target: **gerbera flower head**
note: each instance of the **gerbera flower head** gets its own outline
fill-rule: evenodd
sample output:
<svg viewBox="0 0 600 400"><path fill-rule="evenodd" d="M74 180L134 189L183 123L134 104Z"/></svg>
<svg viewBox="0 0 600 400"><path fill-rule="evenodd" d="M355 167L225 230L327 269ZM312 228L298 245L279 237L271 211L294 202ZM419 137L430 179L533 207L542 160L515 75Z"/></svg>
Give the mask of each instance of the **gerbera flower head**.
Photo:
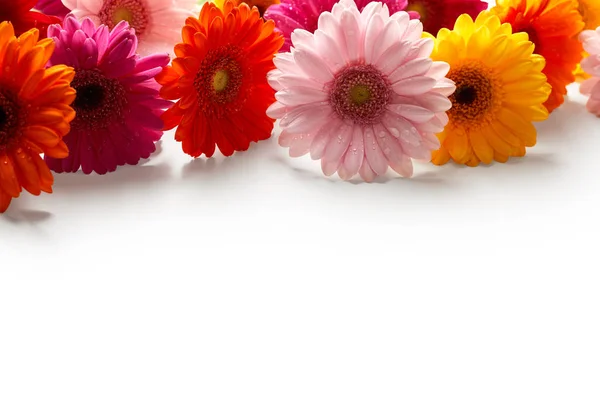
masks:
<svg viewBox="0 0 600 400"><path fill-rule="evenodd" d="M0 21L8 21L12 23L15 34L19 35L33 28L39 29L39 38L45 38L47 33L47 29L49 25L60 22L59 18L41 13L32 9L36 6L37 0L0 0Z"/></svg>
<svg viewBox="0 0 600 400"><path fill-rule="evenodd" d="M573 0L578 2L578 10L582 17L584 24L584 30L594 30L598 27L600 27L600 1L596 0ZM589 74L585 73L579 64L578 64L574 73L578 82L587 79L591 77ZM590 55L583 51L583 58Z"/></svg>
<svg viewBox="0 0 600 400"><path fill-rule="evenodd" d="M563 103L567 92L566 86L575 81L574 70L581 59L582 47L576 36L583 30L584 24L573 0L498 0L496 6L492 8L490 12L498 16L502 23L510 23L514 32L526 32L529 36L529 40L535 44L535 53L543 56L546 60L546 66L543 71L552 87L552 92L545 106L551 112Z"/></svg>
<svg viewBox="0 0 600 400"><path fill-rule="evenodd" d="M591 77L583 82L580 87L581 93L590 96L586 106L590 112L600 117L600 27L593 30L587 30L581 33L580 39L583 43L583 47L589 55L581 62L582 69Z"/></svg>
<svg viewBox="0 0 600 400"><path fill-rule="evenodd" d="M243 3L247 4L250 7L257 7L259 11L261 16L263 16L266 10L271 6L276 4L280 4L280 0L233 0L235 6L238 6ZM225 0L214 0L214 3L222 10L225 4Z"/></svg>
<svg viewBox="0 0 600 400"><path fill-rule="evenodd" d="M73 69L62 65L45 69L46 64L52 53L54 45L51 39L38 40L39 33L37 29L31 30L16 38L12 24L3 21L0 25L0 212L6 211L12 199L18 197L23 189L35 195L45 192L52 193L53 176L39 154L43 153L57 157L65 157L69 152L62 138L69 132L69 124L75 115L73 109L69 106L75 98L75 92L69 85L74 76Z"/></svg>
<svg viewBox="0 0 600 400"><path fill-rule="evenodd" d="M275 21L277 28L285 37L285 42L281 50L283 52L289 51L291 43L291 34L296 29L302 29L313 33L317 28L319 17L324 12L330 12L338 0L282 0L280 4L271 6L265 13L265 18L270 19ZM405 9L407 5L407 0L384 0L383 3L387 5L390 13L394 13ZM372 0L356 0L357 7L361 10ZM418 14L415 12L410 14L412 18L418 18Z"/></svg>
<svg viewBox="0 0 600 400"><path fill-rule="evenodd" d="M279 140L281 146L289 148L290 156L297 157L309 153L314 160L320 159L323 172L328 176L337 173L345 181L358 174L366 181L371 181L391 168L402 176L408 177L413 174L412 159L430 160L432 150L440 146L435 133L441 132L447 120L446 112L451 106L448 96L454 91L454 84L444 77L449 68L446 62L433 62L430 57L434 40L422 37L423 29L420 20L410 20L407 12L399 12L390 16L388 6L379 2L371 2L360 12L353 0L342 0L319 18L318 28L314 33L298 30L292 34L293 52L279 54L275 61L277 69L270 74L270 83L277 91L276 102L267 113L274 118L281 118L282 131Z"/></svg>
<svg viewBox="0 0 600 400"><path fill-rule="evenodd" d="M227 1L222 10L212 3L204 4L198 19L189 17L182 31L183 42L174 47L177 58L156 78L162 86L161 94L165 99L178 100L163 116L167 130L177 127L175 139L182 143L183 151L195 158L203 154L210 158L213 154L217 145L222 154L229 156L236 151L248 150L250 142L268 139L271 135L274 121L266 116L266 110L274 100L274 92L267 83L267 73L274 68L273 59L283 42L282 36L275 32L273 21L264 21L256 8L251 9L245 4L236 7L233 1Z"/></svg>
<svg viewBox="0 0 600 400"><path fill-rule="evenodd" d="M493 161L506 162L510 156L524 156L526 148L536 145L536 130L531 121L540 121L548 118L548 111L543 105L551 90L546 77L542 72L545 64L543 56L533 54L534 46L525 33L512 33L510 24L501 24L498 16L482 12L474 22L468 14L459 17L453 30L443 29L439 31L432 56L434 60L447 61L450 65L449 78L455 82L456 90L450 98L453 106L448 113L450 122L439 136L441 148L433 153L433 163L439 165L446 163L451 159L460 164L476 166L481 162L487 164Z"/></svg>
<svg viewBox="0 0 600 400"><path fill-rule="evenodd" d="M452 28L457 18L462 14L469 14L474 20L480 12L487 9L488 5L486 2L479 0L408 0L408 4L406 10L418 13L420 19L423 24L425 31L435 35L442 28Z"/></svg>
<svg viewBox="0 0 600 400"><path fill-rule="evenodd" d="M116 170L117 166L137 164L140 159L147 158L155 151L155 142L161 138L163 125L159 115L170 103L160 99L158 95L158 85L153 78L170 62L166 53L141 57L136 55L137 40L133 29L124 21L118 24L111 30L105 25L96 28L91 19L85 18L80 22L70 14L65 19L63 26L53 24L49 29L49 35L56 42L56 49L50 60L49 65L70 65L76 72L72 84L77 93L73 106L77 114L71 125L71 133L64 139L70 150L68 158L58 159L46 154L46 162L55 172L77 172L80 168L87 174L94 172L102 174Z"/></svg>
<svg viewBox="0 0 600 400"><path fill-rule="evenodd" d="M64 5L79 19L89 17L97 26L103 24L112 29L122 21L126 21L134 29L139 41L138 52L143 55L159 52L165 52L172 48L172 44L176 42L180 34L180 29L186 18L192 15L197 0L63 0Z"/></svg>
<svg viewBox="0 0 600 400"><path fill-rule="evenodd" d="M36 9L48 15L56 16L60 18L64 18L69 11L63 4L61 0L38 0L35 6Z"/></svg>

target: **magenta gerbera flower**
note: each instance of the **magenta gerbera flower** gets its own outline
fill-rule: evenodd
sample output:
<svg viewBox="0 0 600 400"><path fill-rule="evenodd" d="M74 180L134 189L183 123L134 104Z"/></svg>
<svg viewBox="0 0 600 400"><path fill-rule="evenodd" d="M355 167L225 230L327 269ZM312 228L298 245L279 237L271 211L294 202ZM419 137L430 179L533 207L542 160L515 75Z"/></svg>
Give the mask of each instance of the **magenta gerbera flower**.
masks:
<svg viewBox="0 0 600 400"><path fill-rule="evenodd" d="M435 134L442 131L448 120L446 112L452 106L449 97L455 90L454 82L446 78L450 66L444 62L434 62L430 57L435 44L431 38L422 38L423 28L419 20L410 20L407 12L399 12L390 17L388 7L379 2L372 2L360 13L352 0L341 0L331 11L323 13L314 34L299 29L292 34L292 52L278 54L274 61L277 69L269 73L269 82L276 91L277 102L266 111L270 117L280 119L281 134L279 140L280 145L289 148L289 156L296 157L308 154L315 160L320 159L323 172L328 176L337 172L342 179L350 179L358 173L366 182L385 174L390 167L400 175L410 177L413 172L412 159L431 160L431 152L441 145Z"/></svg>
<svg viewBox="0 0 600 400"><path fill-rule="evenodd" d="M417 12L424 27L424 31L436 35L441 28L447 28L452 29L459 16L463 14L469 14L474 21L480 12L487 9L488 3L481 0L408 0L407 11Z"/></svg>
<svg viewBox="0 0 600 400"><path fill-rule="evenodd" d="M282 33L285 38L285 42L280 52L285 52L289 51L291 43L291 33L296 29L303 29L313 33L317 28L318 20L320 15L324 12L330 12L338 0L282 0L280 4L276 4L269 7L265 13L265 19L271 19L275 21L278 30ZM383 0L383 3L387 5L391 14L404 10L407 6L407 0ZM361 10L372 0L356 0L357 7ZM418 18L417 12L410 12L411 18Z"/></svg>
<svg viewBox="0 0 600 400"><path fill-rule="evenodd" d="M36 5L35 8L40 11L48 15L58 16L56 17L64 18L69 11L63 4L61 0L39 0Z"/></svg>
<svg viewBox="0 0 600 400"><path fill-rule="evenodd" d="M111 30L103 25L96 28L92 20L85 18L79 23L75 17L67 15L62 26L53 24L47 31L57 44L49 65L65 64L74 68L76 72L72 85L77 91L76 98L72 106L76 112L76 117L71 124L71 132L64 138L69 150L69 157L65 159L46 158L47 165L56 172L77 172L80 168L87 174L94 172L102 174L116 170L117 166L128 164L135 165L143 158L147 158L156 150L155 143L162 137L163 123L159 115L172 103L159 98L159 87L154 78L170 62L167 54L159 54L142 57L136 56L137 40L134 31L126 22L119 23Z"/></svg>

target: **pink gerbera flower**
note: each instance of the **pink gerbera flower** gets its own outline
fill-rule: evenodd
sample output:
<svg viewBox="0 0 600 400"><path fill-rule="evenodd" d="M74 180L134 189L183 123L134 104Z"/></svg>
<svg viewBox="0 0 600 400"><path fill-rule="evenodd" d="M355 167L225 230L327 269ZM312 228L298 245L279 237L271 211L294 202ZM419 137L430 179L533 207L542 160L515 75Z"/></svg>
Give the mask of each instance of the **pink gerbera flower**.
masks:
<svg viewBox="0 0 600 400"><path fill-rule="evenodd" d="M69 157L64 159L45 158L48 166L56 172L77 172L80 168L87 174L94 172L102 174L116 170L117 166L128 164L135 165L143 158L148 158L155 150L155 142L161 138L163 125L160 115L171 103L159 98L159 87L154 78L169 63L169 58L165 53L143 57L136 56L137 38L126 22L119 23L111 31L104 25L96 28L92 20L85 18L80 24L75 17L68 15L62 25L51 25L48 36L54 39L56 45L54 53L50 60L50 65L65 64L74 68L76 72L72 85L78 93L72 106L77 114L71 125L71 132L64 138L69 150Z"/></svg>
<svg viewBox="0 0 600 400"><path fill-rule="evenodd" d="M319 17L323 12L330 12L338 0L281 0L281 3L270 6L265 13L264 18L274 20L278 30L285 36L285 42L280 52L288 52L291 44L291 34L296 29L303 29L313 33L316 30ZM403 10L407 7L407 0L384 0L383 3L387 5L391 13ZM361 10L372 0L356 0L357 7ZM418 18L418 13L410 12L411 18Z"/></svg>
<svg viewBox="0 0 600 400"><path fill-rule="evenodd" d="M582 41L584 49L589 55L581 62L581 66L584 71L592 77L588 79L581 84L580 89L581 93L590 96L590 97L587 103L587 109L592 113L599 117L600 117L600 27L595 30L589 30L583 31L580 35L580 40Z"/></svg>
<svg viewBox="0 0 600 400"><path fill-rule="evenodd" d="M281 119L282 132L279 139L281 146L289 148L290 156L295 157L309 153L313 159L320 159L323 172L328 176L336 172L343 179L349 179L358 173L365 181L372 181L376 176L385 174L389 166L402 176L409 177L413 172L412 159L431 160L431 151L440 147L436 134L442 131L448 120L445 112L452 106L448 97L455 89L453 82L445 78L450 66L444 62L433 62L430 57L434 44L431 38L422 38L422 24L417 20L410 20L407 13L399 12L390 17L388 7L380 2L372 2L360 13L353 0L341 0L332 10L321 15L315 34L297 29L292 35L292 53L279 53L275 60L277 69L270 73L270 83L276 91L277 102L268 109L268 116Z"/></svg>
<svg viewBox="0 0 600 400"><path fill-rule="evenodd" d="M196 6L196 0L62 0L65 6L79 19L89 17L97 25L103 24L112 29L122 21L126 21L134 29L139 40L139 47L138 52L143 55L158 52L172 51L173 44L178 42L181 36L181 29L186 18L193 15L192 11Z"/></svg>
<svg viewBox="0 0 600 400"><path fill-rule="evenodd" d="M35 8L48 15L58 16L56 17L64 18L69 11L63 4L61 0L39 0L36 5Z"/></svg>

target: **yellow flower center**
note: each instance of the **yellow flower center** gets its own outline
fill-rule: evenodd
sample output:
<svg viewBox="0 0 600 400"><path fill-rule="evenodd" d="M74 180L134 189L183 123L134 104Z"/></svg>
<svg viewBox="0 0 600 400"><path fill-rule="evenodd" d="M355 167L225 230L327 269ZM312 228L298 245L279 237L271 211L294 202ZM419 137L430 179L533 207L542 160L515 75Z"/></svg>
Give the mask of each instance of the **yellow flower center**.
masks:
<svg viewBox="0 0 600 400"><path fill-rule="evenodd" d="M149 22L149 15L146 9L146 0L104 0L103 5L98 13L98 17L101 23L108 26L111 30L116 25L122 21L126 21L136 32L139 35L143 34L146 29Z"/></svg>
<svg viewBox="0 0 600 400"><path fill-rule="evenodd" d="M243 3L247 4L251 8L256 6L259 11L260 15L263 16L264 12L272 5L279 4L281 0L236 0L234 2L237 7ZM215 0L213 1L219 8L223 9L225 0Z"/></svg>
<svg viewBox="0 0 600 400"><path fill-rule="evenodd" d="M213 88L217 93L221 92L227 88L230 78L229 72L225 69L221 69L216 72L213 78Z"/></svg>
<svg viewBox="0 0 600 400"><path fill-rule="evenodd" d="M353 102L357 105L363 105L371 99L371 93L368 87L364 85L357 85L352 88L350 92L350 96Z"/></svg>
<svg viewBox="0 0 600 400"><path fill-rule="evenodd" d="M418 2L412 2L407 6L406 11L413 11L419 13L420 19L423 20L428 17L427 16L426 7L420 2L416 1Z"/></svg>
<svg viewBox="0 0 600 400"><path fill-rule="evenodd" d="M130 24L130 26L133 21L133 15L132 11L126 8L122 7L116 9L113 15L112 20L115 25L122 21L126 21Z"/></svg>

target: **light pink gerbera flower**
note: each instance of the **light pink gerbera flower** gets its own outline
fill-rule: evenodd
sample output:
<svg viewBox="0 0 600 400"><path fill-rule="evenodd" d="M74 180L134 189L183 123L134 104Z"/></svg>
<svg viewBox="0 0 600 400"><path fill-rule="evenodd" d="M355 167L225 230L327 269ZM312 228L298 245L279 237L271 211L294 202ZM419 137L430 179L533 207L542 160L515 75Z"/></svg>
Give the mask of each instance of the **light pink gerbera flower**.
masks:
<svg viewBox="0 0 600 400"><path fill-rule="evenodd" d="M384 175L389 167L404 177L410 177L413 173L412 159L431 160L431 151L440 147L436 134L442 131L448 120L445 112L452 106L448 97L455 89L453 82L444 77L450 68L445 62L433 62L430 57L434 44L430 38L422 38L422 24L417 20L410 20L408 13L400 12L390 16L387 6L373 1L360 13L353 0L341 0L332 10L321 15L315 34L297 29L292 35L292 53L281 53L275 58L276 69L270 73L270 83L276 91L277 102L270 107L268 114L273 118L281 118L282 132L278 142L289 149L290 156L297 157L309 153L314 160L320 159L323 172L328 176L337 173L345 181L359 173L364 180L371 181L378 175Z"/></svg>
<svg viewBox="0 0 600 400"><path fill-rule="evenodd" d="M112 30L120 21L126 21L135 30L139 40L139 53L143 55L158 52L172 51L173 44L179 41L181 34L181 29L186 18L193 15L193 11L197 0L62 0L64 5L79 19L89 17L97 26L101 24L107 25Z"/></svg>
<svg viewBox="0 0 600 400"><path fill-rule="evenodd" d="M589 30L583 31L580 35L580 40L582 41L584 49L589 55L581 63L582 69L592 77L588 79L581 84L580 89L581 93L590 96L586 106L589 111L599 117L600 117L600 27L595 30Z"/></svg>

